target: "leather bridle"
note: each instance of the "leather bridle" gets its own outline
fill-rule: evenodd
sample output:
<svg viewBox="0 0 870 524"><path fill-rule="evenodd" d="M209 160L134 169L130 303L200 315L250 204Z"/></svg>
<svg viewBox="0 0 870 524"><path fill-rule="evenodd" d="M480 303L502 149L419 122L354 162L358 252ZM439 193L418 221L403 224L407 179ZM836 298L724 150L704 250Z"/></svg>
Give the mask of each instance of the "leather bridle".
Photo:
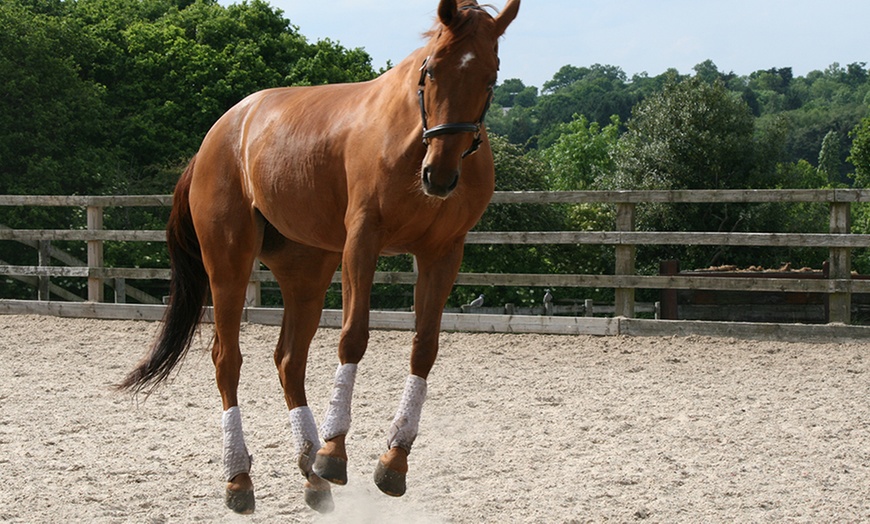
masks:
<svg viewBox="0 0 870 524"><path fill-rule="evenodd" d="M418 86L418 96L423 128L423 144L428 147L430 138L448 134L474 133L474 138L472 144L462 155L463 159L477 151L482 143L481 130L486 115L490 107L493 97L493 85L488 86L486 103L482 113L476 122L450 123L441 124L429 129L425 101L425 85L426 77L434 78L428 67L430 56L424 60L420 70L421 74Z"/></svg>

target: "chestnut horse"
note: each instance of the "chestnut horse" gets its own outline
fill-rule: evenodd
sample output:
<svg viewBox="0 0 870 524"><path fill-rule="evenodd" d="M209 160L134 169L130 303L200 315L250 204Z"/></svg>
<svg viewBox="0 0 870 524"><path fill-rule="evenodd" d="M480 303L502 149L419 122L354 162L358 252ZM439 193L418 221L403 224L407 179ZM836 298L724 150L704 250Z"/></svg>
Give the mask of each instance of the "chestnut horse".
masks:
<svg viewBox="0 0 870 524"><path fill-rule="evenodd" d="M369 325L369 300L378 256L411 252L416 257L419 272L414 299L416 330L405 388L387 438L388 446L375 467L375 482L384 493L396 496L404 494L409 452L417 434L428 375L436 358L442 311L459 269L466 235L480 218L494 191L494 162L483 123L498 73L498 41L517 14L521 0L509 0L499 15L491 16L473 0L439 0L437 25L427 34L427 44L377 79L365 83L269 89L250 95L217 120L177 184L166 236L171 259L170 303L158 339L143 360L120 386L134 391L149 390L167 378L190 346L210 290L214 311L214 341L212 354L223 405L223 460L227 506L239 513L254 511L254 496L237 395L242 359L238 338L248 282L255 259L267 265L279 283L284 303L283 324L274 358L287 405L298 464L306 479L304 490L307 505L323 513L334 507L329 484L347 482L345 438L350 426L351 399L357 366L366 351ZM343 319L333 393L319 431L307 402L304 384L309 345L317 329L327 288L340 263L342 277Z"/></svg>

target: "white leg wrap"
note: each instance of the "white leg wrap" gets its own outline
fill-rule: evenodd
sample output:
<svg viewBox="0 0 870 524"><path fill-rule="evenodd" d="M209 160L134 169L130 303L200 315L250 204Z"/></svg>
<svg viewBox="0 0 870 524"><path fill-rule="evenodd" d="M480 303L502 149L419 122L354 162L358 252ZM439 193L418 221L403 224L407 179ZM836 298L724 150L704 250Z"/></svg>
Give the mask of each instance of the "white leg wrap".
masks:
<svg viewBox="0 0 870 524"><path fill-rule="evenodd" d="M311 472L316 453L321 447L317 430L317 426L312 412L308 406L302 406L294 409L289 412L289 416L292 434L294 441L297 459L300 468L306 476Z"/></svg>
<svg viewBox="0 0 870 524"><path fill-rule="evenodd" d="M248 452L245 444L239 407L235 406L223 412L222 418L223 438L223 471L227 483L240 473L249 473L251 465L252 459Z"/></svg>
<svg viewBox="0 0 870 524"><path fill-rule="evenodd" d="M320 434L325 441L340 435L346 435L350 429L352 396L357 370L357 364L347 364L339 365L336 372L333 393L325 416L320 428Z"/></svg>
<svg viewBox="0 0 870 524"><path fill-rule="evenodd" d="M427 384L426 380L414 375L409 375L406 381L405 388L396 414L388 434L388 448L400 447L410 452L413 443L417 436L422 408L427 392Z"/></svg>

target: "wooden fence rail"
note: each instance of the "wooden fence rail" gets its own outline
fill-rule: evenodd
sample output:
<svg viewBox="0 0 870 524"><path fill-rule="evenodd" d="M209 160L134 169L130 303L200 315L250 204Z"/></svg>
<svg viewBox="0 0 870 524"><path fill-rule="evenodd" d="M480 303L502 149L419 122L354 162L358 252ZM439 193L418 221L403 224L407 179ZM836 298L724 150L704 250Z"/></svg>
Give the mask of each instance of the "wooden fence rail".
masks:
<svg viewBox="0 0 870 524"><path fill-rule="evenodd" d="M466 241L470 244L593 244L615 246L616 261L613 275L521 274L485 274L461 273L455 283L462 285L489 286L604 287L616 289L614 309L616 317L633 318L636 310L635 289L693 289L825 293L828 297L830 323L849 324L851 319L851 294L870 293L870 281L852 279L850 262L853 249L870 247L870 235L850 234L850 213L852 204L870 202L870 190L830 190L631 191L509 192L496 192L492 204L610 204L616 207L616 223L613 231L505 232L470 232ZM87 229L69 230L0 228L0 240L17 241L39 249L39 266L14 266L0 262L0 275L39 282L40 299L47 301L50 287L49 278L78 277L88 279L88 302L104 303L104 283L115 288L116 300L135 289L126 285L126 279L169 279L169 269L115 268L104 267L103 248L105 241L165 242L164 231L105 230L103 226L103 210L107 207L165 207L171 205L172 195L118 196L56 196L0 195L0 206L73 206L86 208ZM635 253L638 245L782 246L825 248L829 250L829 271L827 279L807 278L785 279L754 277L722 279L713 276L635 275ZM634 231L636 206L648 203L766 203L770 202L805 202L825 203L830 206L830 233L735 233ZM50 242L58 240L87 242L87 262L63 266L50 266L48 260L52 255ZM417 276L412 272L376 274L376 283L414 284ZM255 270L251 276L254 285L275 280L268 271ZM154 301L140 293L135 300ZM340 282L340 273L333 280Z"/></svg>

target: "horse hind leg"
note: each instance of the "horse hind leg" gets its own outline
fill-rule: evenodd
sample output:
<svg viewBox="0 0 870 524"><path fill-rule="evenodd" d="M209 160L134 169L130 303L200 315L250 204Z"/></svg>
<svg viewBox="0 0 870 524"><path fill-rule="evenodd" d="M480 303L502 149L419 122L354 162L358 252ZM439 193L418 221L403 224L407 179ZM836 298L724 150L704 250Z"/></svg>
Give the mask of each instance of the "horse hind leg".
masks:
<svg viewBox="0 0 870 524"><path fill-rule="evenodd" d="M262 242L262 223L238 202L225 198L208 198L211 192L202 188L198 199L192 207L195 225L202 249L203 263L208 274L214 310L214 327L215 333L212 355L215 371L215 380L221 396L224 413L222 418L223 442L223 471L226 482L226 505L236 513L251 514L255 508L254 488L250 475L251 459L245 442L238 399L238 389L243 358L239 341L239 332L252 265Z"/></svg>
<svg viewBox="0 0 870 524"><path fill-rule="evenodd" d="M238 513L245 514L252 513L255 508L254 489L250 475L251 459L245 443L240 409L237 394L241 368L243 360L239 343L239 330L244 303L248 277L236 279L225 278L219 283L213 284L214 313L215 319L215 340L212 352L216 382L221 394L224 411L222 419L223 439L223 460L224 476L227 483L225 500L227 507ZM252 260L241 266L250 269Z"/></svg>

